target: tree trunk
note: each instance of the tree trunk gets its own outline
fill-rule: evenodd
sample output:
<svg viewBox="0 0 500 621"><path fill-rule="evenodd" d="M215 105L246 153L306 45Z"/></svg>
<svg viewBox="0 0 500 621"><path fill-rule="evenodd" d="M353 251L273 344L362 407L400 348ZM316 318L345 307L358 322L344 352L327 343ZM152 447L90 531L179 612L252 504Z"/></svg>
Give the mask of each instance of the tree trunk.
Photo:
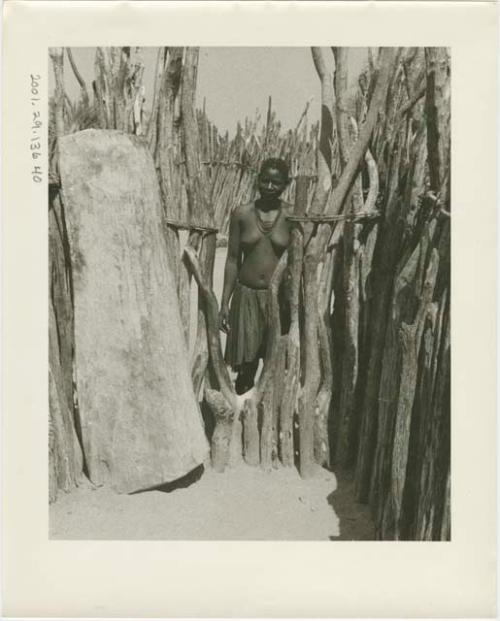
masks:
<svg viewBox="0 0 500 621"><path fill-rule="evenodd" d="M193 393L174 285L163 234L163 214L155 169L145 143L114 131L87 130L61 139L60 168L71 255L71 265L74 288L76 378L84 453L90 479L97 484L110 483L118 492L129 492L158 485L181 477L204 461L208 449L197 403Z"/></svg>

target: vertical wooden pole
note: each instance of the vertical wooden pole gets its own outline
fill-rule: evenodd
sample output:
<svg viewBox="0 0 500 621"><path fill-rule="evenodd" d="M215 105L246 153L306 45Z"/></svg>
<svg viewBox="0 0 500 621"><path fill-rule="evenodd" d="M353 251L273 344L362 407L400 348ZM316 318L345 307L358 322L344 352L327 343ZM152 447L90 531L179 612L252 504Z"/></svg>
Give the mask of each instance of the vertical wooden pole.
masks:
<svg viewBox="0 0 500 621"><path fill-rule="evenodd" d="M167 216L172 221L181 221L181 183L182 169L179 161L181 157L179 145L179 130L176 124L176 104L178 100L181 79L183 48L163 48L160 61L163 65L158 97L157 128L150 127L150 134L151 138L150 147L154 152L156 165L159 172L160 186L164 208ZM180 298L180 249L179 232L177 228L167 224L166 231L167 247L175 281L177 294ZM185 331L185 317L182 324Z"/></svg>
<svg viewBox="0 0 500 621"><path fill-rule="evenodd" d="M89 97L86 83L78 69L73 57L72 51L70 47L67 47L66 50L67 56L74 75L80 87L80 95L82 103L86 106L90 105L89 104Z"/></svg>
<svg viewBox="0 0 500 621"><path fill-rule="evenodd" d="M196 70L200 49L192 47L185 50L185 56L182 71L181 98L182 128L181 132L186 174L185 179L185 185L188 203L189 222L199 224L206 222L207 218L206 210L207 206L204 199L199 158L199 150L198 129L195 115L194 102L196 87ZM179 297L186 342L189 346L191 280L190 271L182 261L180 268ZM200 246L201 240L200 233L191 230L187 243L197 250Z"/></svg>
<svg viewBox="0 0 500 621"><path fill-rule="evenodd" d="M259 434L258 427L258 417L256 405L253 399L247 399L244 404L243 415L243 440L244 444L243 451L243 455L246 463L252 466L257 466L260 461Z"/></svg>
<svg viewBox="0 0 500 621"><path fill-rule="evenodd" d="M323 209L331 188L332 150L331 146L334 133L334 108L335 104L333 64L329 65L326 59L327 55L332 56L327 48L311 47L314 64L321 83L321 115L320 134L317 165L318 180L312 207L313 212L320 213Z"/></svg>
<svg viewBox="0 0 500 621"><path fill-rule="evenodd" d="M65 134L64 119L64 105L65 101L64 78L64 47L49 48L49 55L51 57L55 80L55 91L56 113L55 119L56 123L56 132L59 137Z"/></svg>
<svg viewBox="0 0 500 621"><path fill-rule="evenodd" d="M56 501L59 490L69 491L79 483L83 475L83 455L77 435L74 407L73 380L73 351L74 347L73 330L72 281L64 209L60 195L58 167L59 149L58 141L65 132L64 111L65 94L64 89L64 48L51 48L49 52L55 77L55 115L56 149L50 162L51 174L54 181L49 188L49 379L49 502Z"/></svg>

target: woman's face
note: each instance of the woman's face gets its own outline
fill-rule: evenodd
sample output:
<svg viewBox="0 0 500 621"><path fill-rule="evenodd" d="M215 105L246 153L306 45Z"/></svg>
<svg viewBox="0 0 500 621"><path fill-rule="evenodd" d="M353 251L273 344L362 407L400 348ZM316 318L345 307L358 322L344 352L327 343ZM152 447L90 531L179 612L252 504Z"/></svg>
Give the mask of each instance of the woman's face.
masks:
<svg viewBox="0 0 500 621"><path fill-rule="evenodd" d="M268 199L278 198L286 188L287 182L280 171L274 168L266 168L260 173L258 180L258 187L261 198Z"/></svg>

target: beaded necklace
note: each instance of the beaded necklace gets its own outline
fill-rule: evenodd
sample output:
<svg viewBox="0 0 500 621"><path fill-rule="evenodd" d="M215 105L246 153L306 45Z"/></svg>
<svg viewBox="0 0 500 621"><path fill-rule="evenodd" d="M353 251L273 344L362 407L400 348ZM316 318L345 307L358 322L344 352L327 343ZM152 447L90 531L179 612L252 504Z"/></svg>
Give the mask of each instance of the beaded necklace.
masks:
<svg viewBox="0 0 500 621"><path fill-rule="evenodd" d="M278 207L278 212L274 220L268 222L263 220L260 215L259 209L255 205L256 219L257 225L259 229L263 234L268 235L272 231L278 220L280 216L281 212L281 201L279 209Z"/></svg>

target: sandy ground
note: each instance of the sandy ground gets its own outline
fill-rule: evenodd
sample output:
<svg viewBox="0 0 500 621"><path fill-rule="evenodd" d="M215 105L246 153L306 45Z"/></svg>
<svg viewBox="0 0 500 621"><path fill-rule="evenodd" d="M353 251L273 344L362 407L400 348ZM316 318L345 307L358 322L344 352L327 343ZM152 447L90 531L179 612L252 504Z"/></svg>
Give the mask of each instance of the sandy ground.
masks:
<svg viewBox="0 0 500 621"><path fill-rule="evenodd" d="M322 469L314 479L302 480L295 469L281 469L268 472L243 465L220 474L202 467L182 480L176 489L166 486L162 489L129 495L118 495L106 488L93 488L87 483L71 494L63 494L50 508L50 539L131 540L373 540L373 530L368 508L352 501L352 483L341 479L338 490L335 474Z"/></svg>
<svg viewBox="0 0 500 621"><path fill-rule="evenodd" d="M61 493L57 501L50 507L49 532L52 539L140 540L373 540L373 527L368 508L354 501L353 484L350 476L319 469L314 479L302 480L295 469L280 468L268 472L242 465L219 474L208 468L200 467L179 481L156 490L129 495L118 495L108 488L95 488L87 481L71 494ZM222 290L223 272L226 250L218 248L214 273L214 289L219 299ZM196 293L193 291L192 302L196 309Z"/></svg>

